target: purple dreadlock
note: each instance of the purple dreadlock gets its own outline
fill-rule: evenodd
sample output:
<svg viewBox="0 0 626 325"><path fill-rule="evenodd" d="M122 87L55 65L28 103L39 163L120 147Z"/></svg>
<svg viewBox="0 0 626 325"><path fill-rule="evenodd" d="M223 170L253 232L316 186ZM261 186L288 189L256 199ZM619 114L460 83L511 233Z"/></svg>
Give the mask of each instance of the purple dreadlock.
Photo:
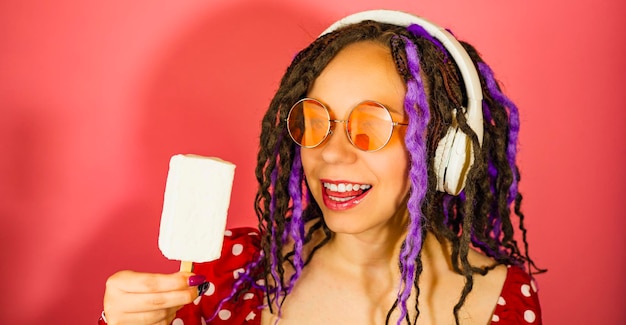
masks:
<svg viewBox="0 0 626 325"><path fill-rule="evenodd" d="M293 205L292 215L288 226L288 232L294 243L294 251L293 262L294 272L290 279L289 284L287 289L287 293L290 293L296 281L299 277L304 265L303 252L303 244L305 235L304 222L302 217L303 213L303 196L302 192L303 184L303 171L300 156L300 148L296 146L296 148L289 180L289 192Z"/></svg>
<svg viewBox="0 0 626 325"><path fill-rule="evenodd" d="M411 163L409 173L411 184L410 196L407 203L410 220L407 235L400 252L400 263L402 282L401 290L398 295L401 314L398 320L399 325L407 314L407 302L412 290L416 275L416 262L420 253L423 242L423 233L422 229L424 216L420 210L428 187L428 177L426 131L430 117L430 111L422 79L420 75L420 63L416 46L412 41L403 36L407 61L407 69L412 78L406 81L407 87L404 103L404 108L409 120L405 141L406 146L411 158Z"/></svg>
<svg viewBox="0 0 626 325"><path fill-rule="evenodd" d="M509 191L508 204L512 203L516 198L518 190L517 168L515 163L516 159L518 138L520 122L518 108L511 100L500 91L491 69L488 65L483 62L478 62L478 68L479 72L482 76L486 83L486 86L491 96L502 106L509 108L509 129L507 151L506 153L513 176L513 181L510 187Z"/></svg>

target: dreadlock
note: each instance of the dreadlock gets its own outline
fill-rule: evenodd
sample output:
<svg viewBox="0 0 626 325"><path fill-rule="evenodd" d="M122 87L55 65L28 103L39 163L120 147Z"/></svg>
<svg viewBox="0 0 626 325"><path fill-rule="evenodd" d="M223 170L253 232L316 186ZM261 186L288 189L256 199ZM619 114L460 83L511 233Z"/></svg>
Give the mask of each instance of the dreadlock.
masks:
<svg viewBox="0 0 626 325"><path fill-rule="evenodd" d="M459 312L472 288L474 274L486 274L498 265L528 265L529 274L542 272L528 256L528 246L521 207L522 197L518 190L520 175L515 159L519 121L517 108L502 92L490 68L469 44L461 42L478 68L483 94L484 135L481 145L476 135L467 123L463 109L467 100L460 72L442 45L417 25L403 27L371 21L346 26L320 37L299 53L288 68L263 119L257 166L255 172L259 185L255 200L255 208L261 233L261 252L235 284L232 294L222 302L235 297L237 291L260 285L254 282L255 274L265 279L264 289L270 311L277 306L279 318L284 300L294 287L304 267L310 262L316 251L332 238L332 232L325 223L320 209L309 191L303 174L298 146L288 138L285 120L292 105L305 96L315 80L335 55L349 44L364 41L373 41L389 47L398 72L406 84L405 111L410 120L404 142L411 158L409 173L411 188L407 204L410 219L399 257L401 276L398 296L387 315L387 324L394 310L400 308L398 323L416 324L418 316L419 277L422 272L421 252L426 232L433 233L437 239L451 243L451 262L455 271L465 277L465 284L453 312L458 325ZM436 176L433 166L437 145L455 118L459 128L470 137L474 155L474 163L468 174L465 188L457 197L436 191ZM468 254L472 246L495 260L494 265L478 269L469 263ZM511 210L512 203L524 246L523 252L516 242ZM410 318L407 304L414 288L416 293L414 317Z"/></svg>

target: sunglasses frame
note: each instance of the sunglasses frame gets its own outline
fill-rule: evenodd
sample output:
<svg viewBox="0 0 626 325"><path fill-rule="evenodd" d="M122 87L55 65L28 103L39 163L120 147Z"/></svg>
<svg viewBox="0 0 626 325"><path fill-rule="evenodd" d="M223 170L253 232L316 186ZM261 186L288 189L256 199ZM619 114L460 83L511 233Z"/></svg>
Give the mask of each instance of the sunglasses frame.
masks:
<svg viewBox="0 0 626 325"><path fill-rule="evenodd" d="M393 116L387 107L381 103L373 100L366 100L359 103L351 109L346 120L331 119L330 115L330 111L326 105L317 99L305 97L299 100L294 104L291 107L285 120L288 132L291 139L300 147L309 149L319 147L333 132L333 123L343 123L347 138L354 147L365 152L375 152L384 148L389 142L393 134L393 132L396 126L406 126L409 124L407 123L393 121ZM388 114L391 126L391 130L387 138L381 146L373 150L365 150L357 146L353 141L348 130L348 122L354 110L366 103L372 103L383 108L386 112ZM312 101L324 109L329 123L325 135L317 144L309 146L305 146L299 143L294 137L289 126L289 121L294 108L300 104L308 101Z"/></svg>

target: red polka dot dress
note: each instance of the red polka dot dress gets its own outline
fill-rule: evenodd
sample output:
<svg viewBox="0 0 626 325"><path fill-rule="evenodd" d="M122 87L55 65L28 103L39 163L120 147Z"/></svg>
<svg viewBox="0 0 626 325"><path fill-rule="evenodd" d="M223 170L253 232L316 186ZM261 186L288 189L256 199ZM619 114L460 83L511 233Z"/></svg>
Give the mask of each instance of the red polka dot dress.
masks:
<svg viewBox="0 0 626 325"><path fill-rule="evenodd" d="M533 324L538 325L542 324L541 311L538 297L536 284L525 271L518 267L509 266L506 279L490 323L494 325L507 324Z"/></svg>
<svg viewBox="0 0 626 325"><path fill-rule="evenodd" d="M212 262L194 264L194 273L206 276L209 285L208 290L191 304L184 307L177 313L177 317L173 320L172 325L239 324L245 324L249 325L260 324L263 301L263 290L255 289L242 293L237 302L227 302L219 310L215 310L222 300L230 296L234 283L244 271L244 267L259 255L260 247L260 236L258 230L253 228L237 228L225 231L225 237L220 259Z"/></svg>
<svg viewBox="0 0 626 325"><path fill-rule="evenodd" d="M244 270L244 267L258 256L260 249L260 236L258 230L253 228L237 228L226 231L221 258L213 262L194 264L194 273L206 276L209 285L208 290L191 304L184 306L177 314L171 325L224 325L228 324L259 325L261 320L261 312L264 304L262 290L254 288L241 294L237 302L226 302L217 311L216 309L222 300L230 295L235 281ZM491 325L512 325L525 324L542 325L541 312L535 284L526 272L520 268L512 266L508 268L507 276L491 319ZM106 324L100 320L101 325Z"/></svg>

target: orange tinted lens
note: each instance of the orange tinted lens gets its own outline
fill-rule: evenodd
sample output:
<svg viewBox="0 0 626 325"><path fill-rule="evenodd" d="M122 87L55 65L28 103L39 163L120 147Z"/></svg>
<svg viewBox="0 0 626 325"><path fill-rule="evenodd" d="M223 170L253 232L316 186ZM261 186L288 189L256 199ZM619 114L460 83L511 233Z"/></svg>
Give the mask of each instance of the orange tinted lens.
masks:
<svg viewBox="0 0 626 325"><path fill-rule="evenodd" d="M347 123L347 127L351 142L358 148L365 151L373 151L378 150L385 146L390 139L393 129L391 116L385 107L378 103L374 102L364 102L355 107L350 114L349 119Z"/></svg>
<svg viewBox="0 0 626 325"><path fill-rule="evenodd" d="M319 145L325 138L328 134L330 128L329 115L325 107L319 102L309 99L304 99L295 104L291 110L288 119L288 130L293 140L301 146L309 148Z"/></svg>

